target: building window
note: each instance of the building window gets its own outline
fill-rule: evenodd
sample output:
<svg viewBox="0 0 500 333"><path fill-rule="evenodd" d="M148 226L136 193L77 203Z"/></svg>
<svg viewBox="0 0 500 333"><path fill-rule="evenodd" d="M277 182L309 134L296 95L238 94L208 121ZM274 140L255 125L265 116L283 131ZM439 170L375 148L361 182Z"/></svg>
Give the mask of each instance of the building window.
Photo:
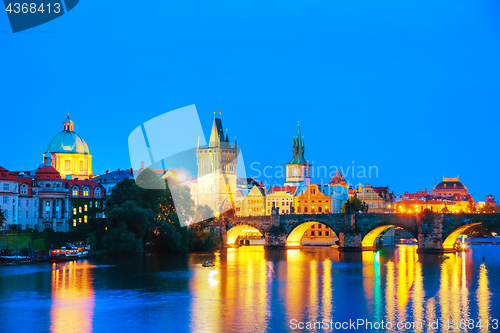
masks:
<svg viewBox="0 0 500 333"><path fill-rule="evenodd" d="M329 235L329 231L325 231L325 236L328 237Z"/></svg>
<svg viewBox="0 0 500 333"><path fill-rule="evenodd" d="M96 200L96 205L94 206L99 207L100 205L98 201L97 201Z"/></svg>
<svg viewBox="0 0 500 333"><path fill-rule="evenodd" d="M83 169L83 161L80 161L80 171L84 170Z"/></svg>
<svg viewBox="0 0 500 333"><path fill-rule="evenodd" d="M38 207L38 200L35 200L34 204L35 202L35 207Z"/></svg>
<svg viewBox="0 0 500 333"><path fill-rule="evenodd" d="M78 222L81 223L82 221L82 219L80 217Z"/></svg>
<svg viewBox="0 0 500 333"><path fill-rule="evenodd" d="M78 197L78 188L76 187L75 186L72 190L72 196L74 197Z"/></svg>
<svg viewBox="0 0 500 333"><path fill-rule="evenodd" d="M87 223L87 215L85 215L84 218L84 223Z"/></svg>
<svg viewBox="0 0 500 333"><path fill-rule="evenodd" d="M21 194L25 194L23 195L27 194L27 186L25 185L24 184L21 188Z"/></svg>
<svg viewBox="0 0 500 333"><path fill-rule="evenodd" d="M26 211L26 218L29 218L29 211Z"/></svg>
<svg viewBox="0 0 500 333"><path fill-rule="evenodd" d="M84 197L88 197L89 195L89 190L86 186L83 190L83 195Z"/></svg>
<svg viewBox="0 0 500 333"><path fill-rule="evenodd" d="M79 209L79 213L82 213L82 207L80 205Z"/></svg>
<svg viewBox="0 0 500 333"><path fill-rule="evenodd" d="M8 196L4 196L3 198L3 202L4 204L8 204L9 202L9 197Z"/></svg>
<svg viewBox="0 0 500 333"><path fill-rule="evenodd" d="M93 203L91 200L89 204L91 209L91 206L92 208Z"/></svg>
<svg viewBox="0 0 500 333"><path fill-rule="evenodd" d="M322 208L320 207L318 207L318 212L322 213L320 212L322 212Z"/></svg>
<svg viewBox="0 0 500 333"><path fill-rule="evenodd" d="M76 215L77 213L77 209L75 208L73 208L73 214Z"/></svg>
<svg viewBox="0 0 500 333"><path fill-rule="evenodd" d="M315 231L311 231L311 236L315 236Z"/></svg>
<svg viewBox="0 0 500 333"><path fill-rule="evenodd" d="M87 212L87 205L84 205L84 211Z"/></svg>
<svg viewBox="0 0 500 333"><path fill-rule="evenodd" d="M322 236L322 231L318 231L318 236Z"/></svg>
<svg viewBox="0 0 500 333"><path fill-rule="evenodd" d="M4 191L9 191L10 189L10 184L8 183L4 183L3 188Z"/></svg>
<svg viewBox="0 0 500 333"><path fill-rule="evenodd" d="M301 211L301 206L300 208L299 206L297 211L300 213Z"/></svg>
<svg viewBox="0 0 500 333"><path fill-rule="evenodd" d="M76 227L76 219L73 219L73 226Z"/></svg>
<svg viewBox="0 0 500 333"><path fill-rule="evenodd" d="M307 213L308 212L308 208L306 207L304 207L304 212Z"/></svg>
<svg viewBox="0 0 500 333"><path fill-rule="evenodd" d="M69 160L65 160L64 163L64 170L66 171L70 171L71 167L71 161Z"/></svg>

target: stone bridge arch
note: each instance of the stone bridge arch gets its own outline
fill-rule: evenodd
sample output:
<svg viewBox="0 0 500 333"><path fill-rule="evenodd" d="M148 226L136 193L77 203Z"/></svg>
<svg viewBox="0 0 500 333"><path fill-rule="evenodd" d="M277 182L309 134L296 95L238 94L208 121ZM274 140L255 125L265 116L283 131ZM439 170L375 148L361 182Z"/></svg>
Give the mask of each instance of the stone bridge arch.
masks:
<svg viewBox="0 0 500 333"><path fill-rule="evenodd" d="M455 247L454 247L456 240L463 232L472 227L478 225L483 224L480 222L473 222L468 224L460 226L448 235L443 234L443 251L446 252L455 252Z"/></svg>
<svg viewBox="0 0 500 333"><path fill-rule="evenodd" d="M238 238L242 231L246 229L257 230L264 236L268 223L264 223L257 218L248 217L250 218L241 218L233 220L228 220L226 224L226 245L233 246L237 246L236 242Z"/></svg>
<svg viewBox="0 0 500 333"><path fill-rule="evenodd" d="M310 217L299 220L293 223L288 226L287 231L286 246L291 247L302 246L302 238L305 232L314 224L319 223L324 225L329 228L334 232L337 237L339 236L339 230L335 230L336 226L330 221L334 221L327 218L327 214L323 214L324 216L317 215L317 217Z"/></svg>
<svg viewBox="0 0 500 333"><path fill-rule="evenodd" d="M394 221L387 220L389 221L385 221L377 223L364 230L362 233L363 238L361 243L363 250L372 250L376 248L375 242L382 232L392 227L399 227L409 232L414 238L418 240L418 230L409 226L405 224Z"/></svg>

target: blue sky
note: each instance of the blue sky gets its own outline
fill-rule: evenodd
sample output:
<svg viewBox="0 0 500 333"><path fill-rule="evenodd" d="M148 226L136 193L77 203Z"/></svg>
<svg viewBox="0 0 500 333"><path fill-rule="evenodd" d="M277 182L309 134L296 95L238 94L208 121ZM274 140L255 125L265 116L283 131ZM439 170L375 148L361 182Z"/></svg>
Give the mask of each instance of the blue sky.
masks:
<svg viewBox="0 0 500 333"><path fill-rule="evenodd" d="M299 120L306 145L306 158L316 165L333 166L378 166L378 176L367 179L347 177L353 183L361 182L380 186L388 184L395 193L433 187L443 177L459 176L478 201L491 192L500 197L498 134L500 102L499 86L500 68L500 4L497 0L474 1L286 1L219 2L207 1L97 1L85 0L63 17L25 32L11 34L5 11L0 12L0 59L3 65L0 78L2 166L10 170L36 169L51 138L60 130L67 111L75 122L75 129L88 143L93 159L94 174L105 170L130 167L127 139L132 130L146 121L167 111L193 104L197 107L205 132L209 136L214 109L222 109L224 125L241 146L249 174L252 161L272 166L283 165L291 159L293 137Z"/></svg>

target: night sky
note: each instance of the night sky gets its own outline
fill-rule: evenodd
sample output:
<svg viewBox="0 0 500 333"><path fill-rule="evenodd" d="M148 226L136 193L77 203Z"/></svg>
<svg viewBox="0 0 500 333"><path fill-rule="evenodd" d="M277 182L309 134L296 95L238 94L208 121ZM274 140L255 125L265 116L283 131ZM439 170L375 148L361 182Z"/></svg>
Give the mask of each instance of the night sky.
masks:
<svg viewBox="0 0 500 333"><path fill-rule="evenodd" d="M469 1L458 0L366 1L165 1L161 0L121 1L86 1L81 2L69 13L53 21L25 32L12 34L5 11L0 11L0 40L1 154L0 165L10 170L34 170L42 161L42 156L53 136L62 129L62 122L68 111L75 124L75 131L85 139L93 156L94 173L130 167L127 138L132 131L146 121L171 110L195 103L208 141L214 110L222 110L223 123L242 148L248 175L258 175L249 167L253 161L262 166L282 166L291 159L293 138L299 120L306 147L305 157L316 165L329 167L377 166L378 177L365 178L353 177L351 171L346 178L351 182L390 187L397 194L432 187L444 177L459 177L476 200L483 200L490 192L500 198L498 135L500 103L500 4L499 0Z"/></svg>

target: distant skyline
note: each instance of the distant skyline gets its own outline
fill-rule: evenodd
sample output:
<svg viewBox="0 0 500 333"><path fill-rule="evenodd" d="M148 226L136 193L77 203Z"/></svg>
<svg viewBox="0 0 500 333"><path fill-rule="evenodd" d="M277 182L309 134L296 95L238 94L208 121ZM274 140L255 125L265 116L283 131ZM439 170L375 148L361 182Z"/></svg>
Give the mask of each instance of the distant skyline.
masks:
<svg viewBox="0 0 500 333"><path fill-rule="evenodd" d="M445 177L459 177L477 201L491 193L500 199L498 139L500 56L500 2L492 0L466 3L422 1L373 3L368 1L334 2L256 2L241 4L232 2L210 3L205 2L177 3L144 0L139 7L136 2L122 1L119 8L111 3L90 1L82 2L67 15L29 31L11 34L5 11L0 12L0 59L4 65L0 83L2 114L0 137L2 144L0 165L10 170L33 170L39 165L50 141L62 128L62 122L68 112L75 123L75 131L86 140L93 158L94 173L130 167L127 139L133 129L153 117L187 105L196 104L206 138L210 133L214 109L221 110L223 123L232 142L235 136L244 153L247 174L252 177L251 163L283 167L292 157L292 145L298 120L305 140L305 158L325 167L377 166L379 176L361 180L346 174L348 182L390 187L397 194L431 188Z"/></svg>

